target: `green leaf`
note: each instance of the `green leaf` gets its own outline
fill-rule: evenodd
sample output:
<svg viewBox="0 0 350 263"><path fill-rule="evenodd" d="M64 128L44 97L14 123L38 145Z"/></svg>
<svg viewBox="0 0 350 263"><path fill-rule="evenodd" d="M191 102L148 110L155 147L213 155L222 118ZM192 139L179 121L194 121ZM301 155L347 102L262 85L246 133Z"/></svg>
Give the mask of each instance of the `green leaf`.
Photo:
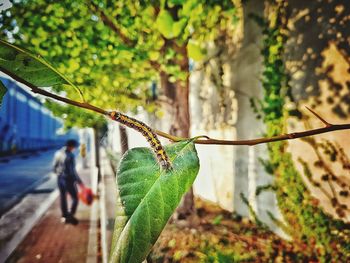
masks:
<svg viewBox="0 0 350 263"><path fill-rule="evenodd" d="M181 33L187 24L187 19L185 18L183 18L173 24L173 30L172 28L173 36L174 37L178 37Z"/></svg>
<svg viewBox="0 0 350 263"><path fill-rule="evenodd" d="M205 55L200 46L200 45L193 41L190 41L187 46L187 49L189 57L196 61L198 61L202 60L205 56Z"/></svg>
<svg viewBox="0 0 350 263"><path fill-rule="evenodd" d="M39 87L48 86L52 86L56 84L68 84L68 82L48 66L46 62L41 58L30 54L29 51L24 50L4 41L0 40L0 67L6 70L15 74L21 78Z"/></svg>
<svg viewBox="0 0 350 263"><path fill-rule="evenodd" d="M174 5L181 5L186 1L184 0L169 0L168 3L170 3Z"/></svg>
<svg viewBox="0 0 350 263"><path fill-rule="evenodd" d="M117 183L119 191L119 197L117 203L117 211L111 251L111 255L110 262L142 262L147 256L150 250L156 241L171 215L178 205L182 197L188 190L191 186L199 170L199 161L193 140L189 141L183 141L166 146L165 149L172 163L172 170L166 171L160 168L151 149L147 148L135 148L128 151L123 157L119 166L117 177Z"/></svg>
<svg viewBox="0 0 350 263"><path fill-rule="evenodd" d="M170 39L178 37L181 33L187 24L187 18L182 18L178 21L174 21L171 15L168 11L163 9L164 10L161 10L157 18L156 22L157 28L159 31L165 38Z"/></svg>
<svg viewBox="0 0 350 263"><path fill-rule="evenodd" d="M158 60L160 56L160 52L156 51L149 51L148 53L150 60L154 61Z"/></svg>
<svg viewBox="0 0 350 263"><path fill-rule="evenodd" d="M173 37L173 26L174 22L172 17L170 13L167 10L163 9L162 9L159 14L157 18L156 23L157 28L162 35L166 38L169 39Z"/></svg>
<svg viewBox="0 0 350 263"><path fill-rule="evenodd" d="M2 104L2 100L7 91L7 89L2 82L1 80L0 83L0 108Z"/></svg>
<svg viewBox="0 0 350 263"><path fill-rule="evenodd" d="M0 39L0 70L14 78L18 77L23 80L35 86L40 87L46 87L53 86L59 84L68 84L72 86L77 90L80 95L82 95L81 91L72 82L59 72L42 58L42 57L31 54L30 51L25 50Z"/></svg>
<svg viewBox="0 0 350 263"><path fill-rule="evenodd" d="M184 16L190 17L191 16L191 12L193 9L194 8L198 5L199 5L198 0L188 0L186 1L185 1L183 5L182 10L180 10L180 13Z"/></svg>

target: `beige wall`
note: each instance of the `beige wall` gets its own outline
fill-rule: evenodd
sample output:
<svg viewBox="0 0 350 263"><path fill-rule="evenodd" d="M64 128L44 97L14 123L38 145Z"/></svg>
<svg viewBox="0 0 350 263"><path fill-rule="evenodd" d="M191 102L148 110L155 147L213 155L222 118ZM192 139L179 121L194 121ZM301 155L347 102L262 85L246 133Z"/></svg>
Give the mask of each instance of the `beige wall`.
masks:
<svg viewBox="0 0 350 263"><path fill-rule="evenodd" d="M201 64L196 66L202 70L194 70L191 76L191 97L192 135L206 134L210 137L235 140L262 137L264 130L264 124L257 119L250 105L250 98L261 98L262 92L260 77L262 68L260 52L261 46L261 37L260 28L252 20L247 18L251 11L261 15L265 9L262 1L249 1L241 15L245 18L238 26L234 41L235 48L233 52L227 48L219 58L214 58L204 70ZM257 186L269 184L272 180L271 176L266 174L258 158L267 158L266 145L250 146L197 146L201 162L201 169L195 184L195 193L202 197L215 202L227 209L238 213L244 216L249 216L247 206L241 202L240 194L243 193L248 199L260 218L276 230L266 213L268 211L274 214L277 218L280 217L277 206L275 196L270 192L265 192L256 198L255 191ZM209 44L209 53L217 54L217 48ZM223 76L218 76L217 71L221 64ZM221 82L216 80L219 77L223 78Z"/></svg>
<svg viewBox="0 0 350 263"><path fill-rule="evenodd" d="M289 19L288 28L290 36L287 46L286 62L288 70L291 75L291 83L293 94L299 103L298 107L304 114L303 121L290 119L290 131L305 130L305 121L313 128L322 127L323 123L307 111L304 106L312 107L323 117L330 122L335 123L350 122L350 69L349 64L350 44L350 29L349 25L350 15L349 1L305 1L298 0L289 2L288 13ZM311 164L315 180L321 183L326 192L331 193L331 190L327 182L322 182L321 177L325 173L323 169L316 168L312 164L317 160L315 152L310 145L300 140L290 142L290 149L298 169L303 175L303 170L298 159L301 158ZM349 131L341 131L315 136L316 142L321 142L325 139L342 146L345 152L350 155L350 136ZM337 217L334 207L324 193L318 188L314 187L304 178L312 194L319 200L325 211ZM336 174L348 182L347 190L349 189L350 177L349 171L343 169L339 162L331 164L328 162ZM349 206L349 198L339 197L340 187L334 184L336 192L340 202ZM350 220L350 213L343 219Z"/></svg>

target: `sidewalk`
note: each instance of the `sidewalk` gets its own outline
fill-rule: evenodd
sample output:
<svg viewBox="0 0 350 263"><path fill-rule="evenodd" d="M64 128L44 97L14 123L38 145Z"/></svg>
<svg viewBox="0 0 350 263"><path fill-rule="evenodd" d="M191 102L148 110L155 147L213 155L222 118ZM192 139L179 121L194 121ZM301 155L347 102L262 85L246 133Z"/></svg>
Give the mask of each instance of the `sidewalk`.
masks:
<svg viewBox="0 0 350 263"><path fill-rule="evenodd" d="M87 262L87 255L91 255L88 250L90 225L91 207L89 207L80 202L78 208L76 216L79 220L79 225L75 226L61 223L60 218L61 217L59 205L59 200L57 199L42 218L39 221L15 250L6 262L17 262L24 263L41 262L49 263L64 262L71 263ZM90 185L90 169L84 169L79 172L82 179L87 185ZM97 261L97 254L96 256L96 263Z"/></svg>

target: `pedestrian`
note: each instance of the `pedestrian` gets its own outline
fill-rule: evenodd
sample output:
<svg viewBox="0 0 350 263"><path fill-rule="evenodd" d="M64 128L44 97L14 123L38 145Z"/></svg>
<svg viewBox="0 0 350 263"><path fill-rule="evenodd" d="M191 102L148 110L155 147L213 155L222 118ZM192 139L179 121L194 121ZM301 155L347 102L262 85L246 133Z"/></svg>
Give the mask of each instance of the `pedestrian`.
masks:
<svg viewBox="0 0 350 263"><path fill-rule="evenodd" d="M53 168L54 172L58 177L58 186L60 193L60 203L61 207L62 217L61 222L68 223L76 225L80 222L74 217L78 204L78 197L77 184L81 185L81 187L85 187L83 183L76 171L75 162L75 158L73 152L78 146L80 144L75 140L72 139L67 141L65 146L56 152L54 159ZM68 210L67 199L67 193L71 196L72 202L70 210Z"/></svg>

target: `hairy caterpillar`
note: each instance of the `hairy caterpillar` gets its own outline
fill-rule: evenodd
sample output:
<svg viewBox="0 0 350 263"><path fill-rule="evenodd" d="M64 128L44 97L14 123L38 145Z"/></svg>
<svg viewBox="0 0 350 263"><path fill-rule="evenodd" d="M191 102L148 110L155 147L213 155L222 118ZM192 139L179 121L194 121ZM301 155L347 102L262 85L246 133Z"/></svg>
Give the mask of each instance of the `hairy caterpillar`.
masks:
<svg viewBox="0 0 350 263"><path fill-rule="evenodd" d="M116 111L111 111L109 114L110 118L123 124L141 133L146 138L154 152L161 167L166 170L171 169L171 164L167 155L156 134L151 128L144 123L133 118L127 116L123 114Z"/></svg>

